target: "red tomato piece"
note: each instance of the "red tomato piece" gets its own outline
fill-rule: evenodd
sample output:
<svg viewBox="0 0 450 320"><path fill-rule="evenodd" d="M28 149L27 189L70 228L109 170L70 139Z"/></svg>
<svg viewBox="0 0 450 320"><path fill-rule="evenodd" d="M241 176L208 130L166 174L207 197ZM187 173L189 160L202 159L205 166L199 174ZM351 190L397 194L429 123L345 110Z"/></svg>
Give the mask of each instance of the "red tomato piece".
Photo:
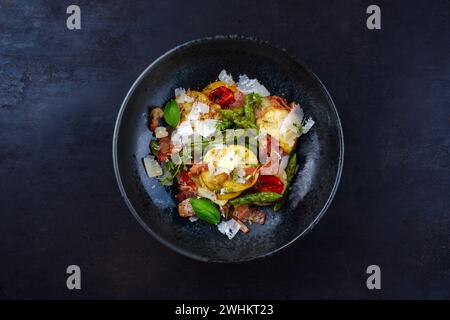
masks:
<svg viewBox="0 0 450 320"><path fill-rule="evenodd" d="M280 178L276 176L272 175L260 175L258 179L258 180L254 186L254 190L255 189L260 192L269 192L282 193L284 189L284 185Z"/></svg>
<svg viewBox="0 0 450 320"><path fill-rule="evenodd" d="M220 86L210 92L209 96L208 96L210 100L222 106L223 107L227 107L233 103L235 102L234 94L231 90L224 86Z"/></svg>
<svg viewBox="0 0 450 320"><path fill-rule="evenodd" d="M178 174L177 179L180 186L188 186L194 189L195 189L196 186L194 182L186 171L183 171Z"/></svg>

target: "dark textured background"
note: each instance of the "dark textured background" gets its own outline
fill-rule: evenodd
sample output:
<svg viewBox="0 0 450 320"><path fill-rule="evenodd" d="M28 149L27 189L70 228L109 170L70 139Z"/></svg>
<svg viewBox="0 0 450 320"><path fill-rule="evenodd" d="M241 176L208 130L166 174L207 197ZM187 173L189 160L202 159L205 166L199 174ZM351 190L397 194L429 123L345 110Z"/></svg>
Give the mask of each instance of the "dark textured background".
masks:
<svg viewBox="0 0 450 320"><path fill-rule="evenodd" d="M130 1L0 1L0 298L450 298L449 144L450 140L450 1L376 1L382 8L382 30L370 31L365 27L366 9L372 1ZM343 123L346 146L344 172L336 198L325 216L309 235L273 257L237 265L203 264L178 255L161 245L143 230L129 213L119 194L112 167L111 145L114 122L121 102L132 83L144 68L165 51L185 41L215 34L238 34L257 37L284 48L310 66L324 82L335 101ZM374 292L365 288L365 269L372 263L382 267L382 290ZM82 291L67 291L65 269L71 263L82 267ZM82 31L69 31L66 27L66 6L77 3L82 9Z"/></svg>

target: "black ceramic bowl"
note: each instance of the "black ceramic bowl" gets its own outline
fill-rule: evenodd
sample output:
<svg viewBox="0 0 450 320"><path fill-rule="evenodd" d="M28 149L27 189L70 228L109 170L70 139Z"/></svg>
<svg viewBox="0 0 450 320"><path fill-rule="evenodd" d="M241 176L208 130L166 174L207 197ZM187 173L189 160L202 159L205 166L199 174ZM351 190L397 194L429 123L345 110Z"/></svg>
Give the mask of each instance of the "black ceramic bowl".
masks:
<svg viewBox="0 0 450 320"><path fill-rule="evenodd" d="M133 215L148 232L172 249L189 257L203 261L226 262L245 261L269 255L290 244L311 229L326 211L337 189L343 164L343 136L339 117L329 94L319 79L306 67L292 58L284 51L257 40L238 37L216 37L192 41L174 48L153 62L139 77L128 92L119 111L113 139L113 157L115 172L121 193ZM150 130L148 130L147 115L150 106L161 105L174 96L174 89L179 87L200 89L216 79L221 69L225 69L236 77L240 74L246 74L252 78L257 78L272 94L281 95L289 101L295 101L301 104L307 117L311 116L316 123L309 133L301 137L297 150L300 166L285 209L277 213L269 212L265 225L252 224L249 234L240 233L231 240L219 232L216 226L200 222L193 223L178 216L176 201L171 190L167 190L155 179L148 179L141 159L149 153Z"/></svg>

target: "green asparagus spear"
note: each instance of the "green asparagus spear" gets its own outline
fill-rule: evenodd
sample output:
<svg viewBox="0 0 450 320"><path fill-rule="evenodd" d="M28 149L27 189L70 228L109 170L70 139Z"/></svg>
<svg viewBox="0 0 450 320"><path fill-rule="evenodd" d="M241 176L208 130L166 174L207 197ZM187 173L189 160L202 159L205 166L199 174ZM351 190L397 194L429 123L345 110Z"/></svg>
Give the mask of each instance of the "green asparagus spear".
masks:
<svg viewBox="0 0 450 320"><path fill-rule="evenodd" d="M268 203L273 202L281 197L281 195L277 193L273 192L260 192L258 193L253 193L244 195L234 199L230 200L230 204L235 205L241 205L253 203Z"/></svg>
<svg viewBox="0 0 450 320"><path fill-rule="evenodd" d="M288 189L295 175L295 174L297 167L297 158L295 153L294 152L291 156L285 169L287 178L287 185L283 193L283 197L282 197L281 201L276 203L273 208L274 211L278 211L282 208L285 203L287 196Z"/></svg>
<svg viewBox="0 0 450 320"><path fill-rule="evenodd" d="M219 110L226 123L230 127L233 123L239 128L250 128L257 129L254 112L255 107L261 103L261 96L255 93L252 93L246 96L246 101L244 106L240 108L231 109L227 109ZM219 123L219 128L223 128L223 124Z"/></svg>
<svg viewBox="0 0 450 320"><path fill-rule="evenodd" d="M237 127L244 128L250 128L257 129L254 111L255 107L261 103L261 96L255 93L250 93L252 94L247 95L245 104L243 108L244 112L243 116L234 118L233 122L234 121Z"/></svg>
<svg viewBox="0 0 450 320"><path fill-rule="evenodd" d="M250 93L250 94L246 96L246 102L244 106L244 110L245 116L248 121L248 123L255 124L255 121L254 108L261 103L261 96L258 94L254 93Z"/></svg>
<svg viewBox="0 0 450 320"><path fill-rule="evenodd" d="M290 158L286 167L285 172L286 170L287 179L288 183L290 183L294 177L296 171L297 165L297 158L295 153L293 153Z"/></svg>

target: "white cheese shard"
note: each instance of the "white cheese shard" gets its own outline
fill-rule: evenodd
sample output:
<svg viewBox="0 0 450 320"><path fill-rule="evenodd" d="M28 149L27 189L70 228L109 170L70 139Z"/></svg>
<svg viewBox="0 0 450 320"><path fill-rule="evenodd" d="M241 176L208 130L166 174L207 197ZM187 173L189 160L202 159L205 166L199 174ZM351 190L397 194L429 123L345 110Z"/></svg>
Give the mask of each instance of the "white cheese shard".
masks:
<svg viewBox="0 0 450 320"><path fill-rule="evenodd" d="M280 128L280 132L281 134L285 134L289 131L293 131L297 133L299 133L299 128L301 127L304 114L302 109L299 105L295 104L287 116L281 123Z"/></svg>
<svg viewBox="0 0 450 320"><path fill-rule="evenodd" d="M172 141L171 155L175 155L179 153L183 148L182 141L183 140L179 139L179 136L176 136L175 139L172 135L172 138L171 143Z"/></svg>
<svg viewBox="0 0 450 320"><path fill-rule="evenodd" d="M203 197L209 199L213 201L217 200L217 197L215 193L207 189L200 187L197 190L198 195L201 197Z"/></svg>
<svg viewBox="0 0 450 320"><path fill-rule="evenodd" d="M176 102L178 103L193 102L194 100L193 98L188 96L184 88L176 88L175 91Z"/></svg>
<svg viewBox="0 0 450 320"><path fill-rule="evenodd" d="M196 216L192 216L190 217L189 218L190 222L195 222L199 220L200 219Z"/></svg>
<svg viewBox="0 0 450 320"><path fill-rule="evenodd" d="M270 96L270 92L268 91L264 85L260 84L258 80L256 79L249 79L247 75L239 75L238 90L246 94L252 93L256 93L264 97Z"/></svg>
<svg viewBox="0 0 450 320"><path fill-rule="evenodd" d="M289 160L289 156L287 154L285 157L284 155L281 159L279 166L278 174L282 174L285 170L287 166Z"/></svg>
<svg viewBox="0 0 450 320"><path fill-rule="evenodd" d="M182 143L183 141L182 136L175 131L174 131L171 136L171 140L172 144L180 148L182 147ZM176 151L180 151L182 149L180 149Z"/></svg>
<svg viewBox="0 0 450 320"><path fill-rule="evenodd" d="M176 133L182 137L182 138L184 142L185 138L190 137L192 134L193 136L194 131L193 131L191 122L188 120L181 123L180 123L176 130Z"/></svg>
<svg viewBox="0 0 450 320"><path fill-rule="evenodd" d="M193 131L192 126L190 121L185 121L181 123L180 123L177 128L176 130L178 134L179 134L182 136L188 136L193 134Z"/></svg>
<svg viewBox="0 0 450 320"><path fill-rule="evenodd" d="M160 138L167 137L168 136L168 132L166 128L164 127L157 127L155 130L155 136L156 138Z"/></svg>
<svg viewBox="0 0 450 320"><path fill-rule="evenodd" d="M218 77L219 80L223 82L229 86L234 85L232 84L236 84L235 83L231 74L228 74L224 68L220 73Z"/></svg>
<svg viewBox="0 0 450 320"><path fill-rule="evenodd" d="M157 161L154 157L155 156L150 156L150 155L143 158L144 165L147 174L149 178L160 176L163 174L163 171L161 167Z"/></svg>
<svg viewBox="0 0 450 320"><path fill-rule="evenodd" d="M203 137L208 138L213 135L216 131L217 123L218 120L212 119L206 119L204 120L199 120L195 122L195 132Z"/></svg>
<svg viewBox="0 0 450 320"><path fill-rule="evenodd" d="M179 152L182 148L184 144L185 145L191 142L192 141L192 137L194 133L192 126L191 121L187 120L180 123L177 127L172 133L171 137L171 141L173 145L173 150L176 150L173 153Z"/></svg>
<svg viewBox="0 0 450 320"><path fill-rule="evenodd" d="M199 119L200 118L200 114L197 108L192 107L191 111L190 112L186 117L186 119L193 121L195 121Z"/></svg>
<svg viewBox="0 0 450 320"><path fill-rule="evenodd" d="M310 117L304 124L302 128L302 133L305 134L310 130L315 123L313 119Z"/></svg>
<svg viewBox="0 0 450 320"><path fill-rule="evenodd" d="M218 229L221 233L226 235L230 240L237 234L240 229L240 225L233 219L231 219L227 221L223 221L217 225Z"/></svg>
<svg viewBox="0 0 450 320"><path fill-rule="evenodd" d="M209 107L208 105L201 102L196 102L192 105L190 113L188 114L186 118L189 120L199 120L201 112L202 113L208 113L209 111Z"/></svg>

